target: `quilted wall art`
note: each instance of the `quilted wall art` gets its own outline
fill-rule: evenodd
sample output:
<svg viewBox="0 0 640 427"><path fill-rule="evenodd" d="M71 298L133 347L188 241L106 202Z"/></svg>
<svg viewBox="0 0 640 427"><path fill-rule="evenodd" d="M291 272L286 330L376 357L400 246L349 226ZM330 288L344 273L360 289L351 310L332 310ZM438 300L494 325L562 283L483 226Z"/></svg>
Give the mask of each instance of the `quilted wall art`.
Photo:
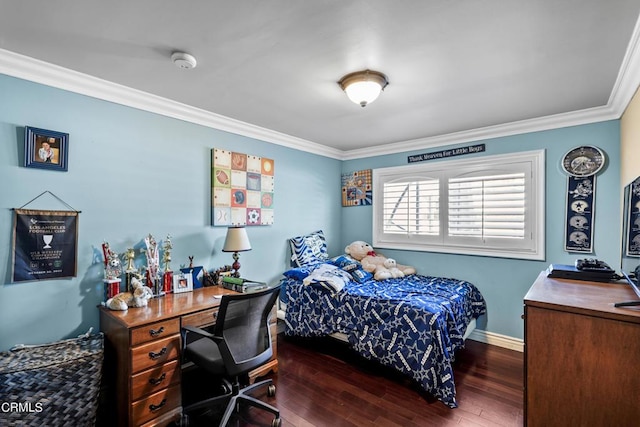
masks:
<svg viewBox="0 0 640 427"><path fill-rule="evenodd" d="M341 175L342 187L342 206L366 206L372 204L372 169L364 170L347 173Z"/></svg>
<svg viewBox="0 0 640 427"><path fill-rule="evenodd" d="M212 209L211 218L213 226L249 226L272 225L274 221L274 163L272 159L219 149L212 149L212 173L211 177L212 193Z"/></svg>

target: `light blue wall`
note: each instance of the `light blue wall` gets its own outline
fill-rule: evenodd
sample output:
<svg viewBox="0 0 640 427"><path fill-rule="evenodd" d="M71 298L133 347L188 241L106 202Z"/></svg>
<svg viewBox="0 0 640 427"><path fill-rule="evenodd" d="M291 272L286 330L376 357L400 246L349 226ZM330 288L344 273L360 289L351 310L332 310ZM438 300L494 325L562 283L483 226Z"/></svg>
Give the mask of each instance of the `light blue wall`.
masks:
<svg viewBox="0 0 640 427"><path fill-rule="evenodd" d="M243 276L276 283L287 265L288 248L285 241L290 237L322 228L327 235L332 253L340 250L340 161L319 156L177 120L10 77L0 76L0 352L18 343L43 343L84 333L90 327L99 328L97 304L101 301L102 258L100 246L105 239L119 253L138 243L150 232L160 241L170 234L173 242L173 269L188 262L188 256L193 255L195 264L212 269L232 262L230 254L221 252L226 228L210 227L210 149L215 148L229 149L275 159L275 222L273 226L247 228L253 250L241 254ZM12 208L18 208L47 189L80 212L77 278L11 284ZM22 167L24 125L69 133L69 172L60 172ZM38 209L67 209L48 194L27 207Z"/></svg>
<svg viewBox="0 0 640 427"><path fill-rule="evenodd" d="M419 273L428 275L454 277L471 281L481 290L487 301L488 313L479 323L479 328L495 333L523 339L523 298L536 277L551 263L572 264L581 255L568 253L563 250L564 222L564 209L567 179L560 166L560 159L571 148L583 145L593 145L603 149L608 158L606 167L597 177L597 182L594 254L589 255L603 259L613 266L620 265L620 139L619 120L486 140L486 152L467 156L465 158L541 149L546 149L546 261L531 261L422 252L382 250L383 254L397 259L399 263L417 266ZM355 240L372 241L372 207L348 207L342 209L342 247ZM439 148L347 161L342 164L343 173L365 169L407 165L407 156L445 149ZM449 147L473 145L473 142Z"/></svg>
<svg viewBox="0 0 640 427"><path fill-rule="evenodd" d="M118 253L139 242L149 232L162 241L168 233L173 237L173 267L186 263L192 254L196 263L213 269L231 262L230 255L220 252L226 229L210 226L210 149L215 148L232 149L276 160L276 217L274 226L248 228L253 250L241 254L243 276L276 282L287 265L287 238L322 228L328 236L330 254L342 253L344 246L354 240L371 240L371 207L341 207L340 174L356 170L407 164L406 156L440 148L342 162L79 95L22 80L0 75L0 315L0 352L18 343L41 343L77 335L99 325L96 306L100 301L102 271L100 245L106 239ZM581 145L597 145L608 154L608 167L598 175L596 207L595 255L619 266L620 214L619 185L619 121L601 123L487 140L487 151L477 156L546 148L547 259L543 262L417 252L384 251L404 263L418 266L419 273L462 278L476 283L488 301L488 315L479 323L482 329L516 338L523 338L522 299L534 279L550 262L571 263L579 256L563 252L563 226L566 177L561 171L558 160L570 148ZM12 208L18 208L47 189L81 212L79 224L78 271L77 278L11 284L11 240ZM24 125L70 133L69 172L21 168ZM28 207L46 209L66 209L47 194Z"/></svg>

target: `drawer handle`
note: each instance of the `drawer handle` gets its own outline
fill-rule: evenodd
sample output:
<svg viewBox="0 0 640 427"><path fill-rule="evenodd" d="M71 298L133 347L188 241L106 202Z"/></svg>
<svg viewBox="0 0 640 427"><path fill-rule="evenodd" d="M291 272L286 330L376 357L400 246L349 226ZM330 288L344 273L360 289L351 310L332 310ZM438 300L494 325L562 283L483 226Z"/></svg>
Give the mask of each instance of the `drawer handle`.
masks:
<svg viewBox="0 0 640 427"><path fill-rule="evenodd" d="M150 411L154 412L162 408L166 403L166 399L165 397L158 405L152 404L150 404L149 407Z"/></svg>
<svg viewBox="0 0 640 427"><path fill-rule="evenodd" d="M157 353L153 352L149 352L149 357L154 360L159 358L166 354L167 350L167 347L163 347L161 351Z"/></svg>
<svg viewBox="0 0 640 427"><path fill-rule="evenodd" d="M153 329L149 330L149 334L153 337L155 337L163 333L164 332L164 328L163 326L158 329L159 330L155 330Z"/></svg>
<svg viewBox="0 0 640 427"><path fill-rule="evenodd" d="M152 378L149 379L149 383L155 386L163 382L166 376L166 373L163 373L160 377L156 379Z"/></svg>

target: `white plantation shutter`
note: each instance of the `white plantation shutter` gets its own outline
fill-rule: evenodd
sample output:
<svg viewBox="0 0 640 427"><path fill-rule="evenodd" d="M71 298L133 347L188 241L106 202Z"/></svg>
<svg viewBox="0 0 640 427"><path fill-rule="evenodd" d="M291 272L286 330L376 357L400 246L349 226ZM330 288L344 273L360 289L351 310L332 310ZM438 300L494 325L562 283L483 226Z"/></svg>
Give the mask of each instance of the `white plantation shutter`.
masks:
<svg viewBox="0 0 640 427"><path fill-rule="evenodd" d="M488 156L466 160L456 160L373 170L373 247L482 255L513 258L544 259L544 150L506 155Z"/></svg>
<svg viewBox="0 0 640 427"><path fill-rule="evenodd" d="M496 175L484 175L468 178L454 178L449 180L448 217L448 234L452 236L463 237L524 239L525 229L525 212L526 190L524 172Z"/></svg>
<svg viewBox="0 0 640 427"><path fill-rule="evenodd" d="M424 178L413 180L401 180L384 184L383 201L384 233L395 234L438 235L440 231L439 220L439 179Z"/></svg>

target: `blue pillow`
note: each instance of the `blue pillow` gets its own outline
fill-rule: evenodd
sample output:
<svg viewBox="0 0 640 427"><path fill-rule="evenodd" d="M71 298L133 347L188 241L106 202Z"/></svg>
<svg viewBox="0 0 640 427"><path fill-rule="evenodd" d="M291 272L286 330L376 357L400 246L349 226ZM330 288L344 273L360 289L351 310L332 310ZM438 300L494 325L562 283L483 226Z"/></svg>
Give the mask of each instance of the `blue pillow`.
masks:
<svg viewBox="0 0 640 427"><path fill-rule="evenodd" d="M302 281L304 279L316 268L318 264L311 264L300 267L293 268L284 272L283 275L288 278Z"/></svg>
<svg viewBox="0 0 640 427"><path fill-rule="evenodd" d="M372 279L374 277L373 274L365 270L361 267L349 272L354 280L359 283L363 283L367 281Z"/></svg>
<svg viewBox="0 0 640 427"><path fill-rule="evenodd" d="M331 259L330 262L334 265L340 268L349 273L356 282L361 283L365 282L373 278L373 274L364 270L359 262L345 255L341 255Z"/></svg>
<svg viewBox="0 0 640 427"><path fill-rule="evenodd" d="M326 240L322 230L319 230L307 235L295 237L289 239L292 255L292 265L298 267L310 264L316 264L328 260L328 254Z"/></svg>

